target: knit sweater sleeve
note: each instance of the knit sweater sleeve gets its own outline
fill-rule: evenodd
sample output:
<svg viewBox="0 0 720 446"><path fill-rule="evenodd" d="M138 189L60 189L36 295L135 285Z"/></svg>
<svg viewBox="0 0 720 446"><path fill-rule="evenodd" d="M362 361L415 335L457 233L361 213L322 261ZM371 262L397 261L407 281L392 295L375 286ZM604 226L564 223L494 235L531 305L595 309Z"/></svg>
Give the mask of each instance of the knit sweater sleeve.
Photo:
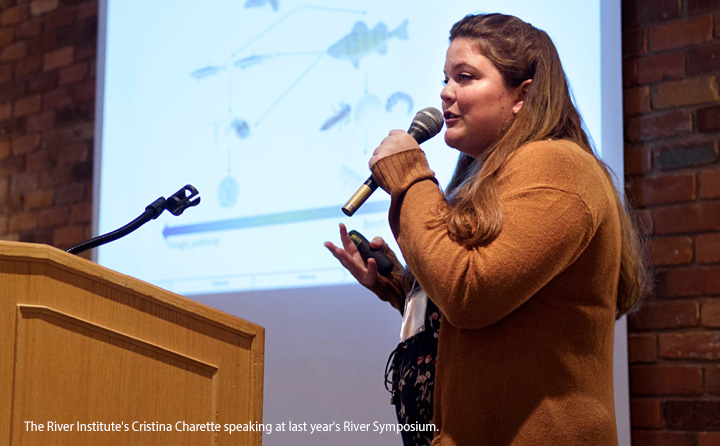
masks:
<svg viewBox="0 0 720 446"><path fill-rule="evenodd" d="M372 167L373 176L381 187L391 194L390 223L395 237L410 268L421 285L433 298L447 321L458 328L481 328L499 321L521 305L576 260L588 244L596 227L591 210L577 192L558 187L547 181L534 181L532 172L544 169L545 158L525 157L515 163L511 171L519 174L510 176L501 191L503 225L500 235L488 245L468 248L452 239L444 225L433 224L433 209L447 205L422 151L416 149L395 154L382 159Z"/></svg>

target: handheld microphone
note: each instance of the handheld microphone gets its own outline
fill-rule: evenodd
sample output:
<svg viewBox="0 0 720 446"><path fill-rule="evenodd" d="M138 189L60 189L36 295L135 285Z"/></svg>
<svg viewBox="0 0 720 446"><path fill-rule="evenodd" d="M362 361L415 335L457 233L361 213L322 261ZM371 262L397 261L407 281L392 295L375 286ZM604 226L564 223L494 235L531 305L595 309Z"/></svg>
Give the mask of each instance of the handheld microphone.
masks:
<svg viewBox="0 0 720 446"><path fill-rule="evenodd" d="M441 130L444 122L442 113L434 107L429 107L421 110L416 114L407 132L420 144L433 137ZM377 188L378 186L371 175L355 193L342 208L343 213L348 216L352 216Z"/></svg>

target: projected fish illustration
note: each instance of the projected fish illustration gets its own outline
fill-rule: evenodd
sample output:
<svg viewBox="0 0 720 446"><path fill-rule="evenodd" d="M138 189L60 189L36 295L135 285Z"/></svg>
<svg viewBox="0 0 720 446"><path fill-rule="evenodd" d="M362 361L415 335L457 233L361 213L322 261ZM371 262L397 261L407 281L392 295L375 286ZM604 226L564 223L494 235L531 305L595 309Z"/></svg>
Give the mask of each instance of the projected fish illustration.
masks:
<svg viewBox="0 0 720 446"><path fill-rule="evenodd" d="M235 119L230 123L230 128L235 132L236 136L240 139L246 139L250 134L250 126L248 122L244 120L240 119Z"/></svg>
<svg viewBox="0 0 720 446"><path fill-rule="evenodd" d="M328 130L343 121L348 119L351 109L349 105L345 103L343 103L340 110L335 114L326 120L320 129L322 131Z"/></svg>
<svg viewBox="0 0 720 446"><path fill-rule="evenodd" d="M275 57L275 55L271 53L268 54L254 55L238 59L233 62L233 66L240 69L245 69L252 66L261 64L263 62L271 58Z"/></svg>
<svg viewBox="0 0 720 446"><path fill-rule="evenodd" d="M371 31L365 22L359 21L353 27L350 33L343 37L337 42L328 48L327 53L334 58L349 60L355 68L359 68L359 63L360 59L375 52L385 54L387 50L387 41L395 37L402 40L408 40L408 35L407 30L408 20L406 20L393 31L388 31L388 26L384 23L378 23Z"/></svg>
<svg viewBox="0 0 720 446"><path fill-rule="evenodd" d="M221 182L218 188L217 194L218 202L222 208L229 208L235 205L239 196L239 186L237 180L231 176L227 175Z"/></svg>
<svg viewBox="0 0 720 446"><path fill-rule="evenodd" d="M261 7L269 3L274 11L277 11L279 7L279 0L247 0L245 4L244 5L245 8L256 7Z"/></svg>
<svg viewBox="0 0 720 446"><path fill-rule="evenodd" d="M189 75L197 80L217 74L222 71L227 67L224 65L211 65L195 70Z"/></svg>
<svg viewBox="0 0 720 446"><path fill-rule="evenodd" d="M388 99L386 103L386 111L391 112L399 102L405 102L407 105L407 112L411 113L413 109L413 100L408 94L401 91L397 91L391 95Z"/></svg>

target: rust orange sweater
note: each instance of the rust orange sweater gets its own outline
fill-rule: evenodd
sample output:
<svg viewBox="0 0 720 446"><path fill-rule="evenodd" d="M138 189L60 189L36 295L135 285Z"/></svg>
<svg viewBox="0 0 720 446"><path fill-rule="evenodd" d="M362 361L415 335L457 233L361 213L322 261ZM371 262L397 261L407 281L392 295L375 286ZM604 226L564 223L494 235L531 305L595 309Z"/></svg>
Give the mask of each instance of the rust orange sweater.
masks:
<svg viewBox="0 0 720 446"><path fill-rule="evenodd" d="M390 225L409 267L444 315L440 333L434 415L438 431L433 444L442 446L531 445L617 445L613 395L613 337L621 245L619 215L614 196L616 192L593 156L569 141L544 141L527 144L512 154L499 173L498 180L504 227L496 240L485 246L468 249L450 239L445 227L431 227L432 209L446 203L422 150L412 150L385 157L373 166L373 176L381 187L391 194ZM398 306L390 286L378 295Z"/></svg>

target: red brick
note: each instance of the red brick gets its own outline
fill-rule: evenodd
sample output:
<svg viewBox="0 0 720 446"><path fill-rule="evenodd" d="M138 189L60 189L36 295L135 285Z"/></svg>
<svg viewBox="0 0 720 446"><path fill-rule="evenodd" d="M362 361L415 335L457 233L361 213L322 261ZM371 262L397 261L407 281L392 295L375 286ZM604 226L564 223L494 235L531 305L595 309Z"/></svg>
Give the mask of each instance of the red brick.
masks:
<svg viewBox="0 0 720 446"><path fill-rule="evenodd" d="M11 145L9 141L0 141L0 161L1 161L8 158L11 152Z"/></svg>
<svg viewBox="0 0 720 446"><path fill-rule="evenodd" d="M56 190L55 197L55 202L58 204L68 204L81 202L87 198L86 191L86 184L81 183L58 187Z"/></svg>
<svg viewBox="0 0 720 446"><path fill-rule="evenodd" d="M664 403L663 410L667 428L674 430L720 430L720 401L716 400L710 401L694 401L690 400L674 401L671 400Z"/></svg>
<svg viewBox="0 0 720 446"><path fill-rule="evenodd" d="M47 208L39 211L39 227L57 227L66 225L69 221L70 215L70 210L68 206L63 206L59 207Z"/></svg>
<svg viewBox="0 0 720 446"><path fill-rule="evenodd" d="M0 103L0 122L5 121L6 121L12 118L12 105L10 102Z"/></svg>
<svg viewBox="0 0 720 446"><path fill-rule="evenodd" d="M0 177L13 175L24 170L24 161L21 157L17 157L13 156L5 159L0 165ZM0 149L2 146L0 144Z"/></svg>
<svg viewBox="0 0 720 446"><path fill-rule="evenodd" d="M58 187L64 185L70 184L73 180L72 175L72 166L61 166L51 170L41 177L40 182L40 188L49 187Z"/></svg>
<svg viewBox="0 0 720 446"><path fill-rule="evenodd" d="M649 24L679 17L682 12L681 0L657 0L652 2L640 1L633 2L629 1L622 2L622 17L624 26L635 26L639 24Z"/></svg>
<svg viewBox="0 0 720 446"><path fill-rule="evenodd" d="M640 210L638 213L638 229L643 235L648 236L654 234L654 215L652 211L648 210Z"/></svg>
<svg viewBox="0 0 720 446"><path fill-rule="evenodd" d="M8 64L9 65L4 65L0 66L0 85L10 82L13 78L13 66Z"/></svg>
<svg viewBox="0 0 720 446"><path fill-rule="evenodd" d="M23 195L27 193L32 191L37 190L39 181L37 173L22 173L14 175L11 179L10 188L12 195Z"/></svg>
<svg viewBox="0 0 720 446"><path fill-rule="evenodd" d="M89 232L85 226L69 226L54 230L53 235L53 246L63 249L66 249L89 238L87 233Z"/></svg>
<svg viewBox="0 0 720 446"><path fill-rule="evenodd" d="M700 318L699 303L692 300L682 300L680 301L650 301L645 303L635 317L631 318L631 325L634 330L669 329L695 327L700 325Z"/></svg>
<svg viewBox="0 0 720 446"><path fill-rule="evenodd" d="M720 106L706 107L708 108L699 109L697 112L697 126L699 131L704 132L711 132L720 130Z"/></svg>
<svg viewBox="0 0 720 446"><path fill-rule="evenodd" d="M76 8L63 8L47 15L45 22L46 30L53 30L69 26L75 23L77 15L77 11Z"/></svg>
<svg viewBox="0 0 720 446"><path fill-rule="evenodd" d="M627 88L623 90L623 107L624 115L627 116L648 113L651 111L650 100L650 89L647 85L642 87L632 88Z"/></svg>
<svg viewBox="0 0 720 446"><path fill-rule="evenodd" d="M13 155L22 155L33 151L39 147L41 142L39 134L35 134L33 135L23 136L11 140L11 145Z"/></svg>
<svg viewBox="0 0 720 446"><path fill-rule="evenodd" d="M0 21L0 25L6 26L16 24L21 22L25 20L29 15L29 11L27 5L17 5L19 6L11 7L7 8L2 14Z"/></svg>
<svg viewBox="0 0 720 446"><path fill-rule="evenodd" d="M695 241L697 262L702 264L715 263L720 263L720 233L713 233L711 234L705 234L697 236Z"/></svg>
<svg viewBox="0 0 720 446"><path fill-rule="evenodd" d="M663 333L659 334L659 350L661 358L674 359L708 360L712 361L720 359L720 331L696 331L698 332L674 333Z"/></svg>
<svg viewBox="0 0 720 446"><path fill-rule="evenodd" d="M720 0L688 0L688 13L693 15L700 13L716 11L720 8Z"/></svg>
<svg viewBox="0 0 720 446"><path fill-rule="evenodd" d="M627 175L647 174L652 168L652 153L650 149L645 146L634 147L626 145L624 153L624 173Z"/></svg>
<svg viewBox="0 0 720 446"><path fill-rule="evenodd" d="M17 78L21 79L27 76L41 71L43 63L43 59L42 56L29 56L17 62L15 73Z"/></svg>
<svg viewBox="0 0 720 446"><path fill-rule="evenodd" d="M658 358L657 341L657 336L651 333L641 334L632 333L628 335L628 356L630 363L656 362ZM634 318L635 316L630 317Z"/></svg>
<svg viewBox="0 0 720 446"><path fill-rule="evenodd" d="M630 367L630 390L632 395L699 395L703 393L703 371L700 366L680 365L635 365Z"/></svg>
<svg viewBox="0 0 720 446"><path fill-rule="evenodd" d="M698 432L698 441L697 446L720 446L720 432Z"/></svg>
<svg viewBox="0 0 720 446"><path fill-rule="evenodd" d="M51 89L57 86L57 82L58 76L56 71L50 71L52 72L41 73L34 76L28 81L28 91L32 93L40 93L47 90Z"/></svg>
<svg viewBox="0 0 720 446"><path fill-rule="evenodd" d="M696 446L695 441L695 437L692 433L678 432L655 431L649 430L632 430L631 435L631 442L633 446Z"/></svg>
<svg viewBox="0 0 720 446"><path fill-rule="evenodd" d="M630 402L630 408L631 426L635 428L659 428L663 427L662 401L651 399L644 399L632 398Z"/></svg>
<svg viewBox="0 0 720 446"><path fill-rule="evenodd" d="M30 11L31 15L36 16L44 14L57 9L59 4L59 0L33 0L30 5Z"/></svg>
<svg viewBox="0 0 720 446"><path fill-rule="evenodd" d="M30 116L27 117L25 123L25 130L28 132L39 132L51 129L54 124L54 114L51 110L50 112L45 112Z"/></svg>
<svg viewBox="0 0 720 446"><path fill-rule="evenodd" d="M720 43L713 43L701 45L687 50L687 72L689 76L696 76L706 74L714 74L720 72Z"/></svg>
<svg viewBox="0 0 720 446"><path fill-rule="evenodd" d="M19 99L15 101L14 106L14 115L17 117L26 116L35 113L39 112L41 107L41 97L38 93L34 95L25 97Z"/></svg>
<svg viewBox="0 0 720 446"><path fill-rule="evenodd" d="M634 191L636 204L641 207L647 207L662 204L674 203L692 201L696 200L696 182L694 174L678 174L674 175L665 175L654 177L645 177L640 179L636 183Z"/></svg>
<svg viewBox="0 0 720 446"><path fill-rule="evenodd" d="M8 228L9 232L18 232L23 230L32 229L37 227L38 220L38 216L36 212L25 212L23 213L18 213L11 215L8 224Z"/></svg>
<svg viewBox="0 0 720 446"><path fill-rule="evenodd" d="M705 201L698 203L674 205L655 209L654 222L655 233L660 234L675 234L689 232L714 231L720 230L720 201Z"/></svg>
<svg viewBox="0 0 720 446"><path fill-rule="evenodd" d="M15 37L15 33L13 29L9 27L7 28L0 28L0 49L8 45L14 41Z"/></svg>
<svg viewBox="0 0 720 446"><path fill-rule="evenodd" d="M678 110L674 111L657 113L641 116L633 117L628 120L626 126L626 136L631 141L645 141L670 137L671 136L683 135L692 132L692 117L690 112L686 110Z"/></svg>
<svg viewBox="0 0 720 446"><path fill-rule="evenodd" d="M46 71L70 65L74 59L74 47L70 46L66 46L66 47L53 51L45 55L44 60L44 64L43 69Z"/></svg>
<svg viewBox="0 0 720 446"><path fill-rule="evenodd" d="M75 164L87 161L89 154L88 144L85 142L78 142L76 143L69 144L59 149L58 160L58 165L68 165Z"/></svg>
<svg viewBox="0 0 720 446"><path fill-rule="evenodd" d="M44 104L43 106L45 110L53 109L57 109L71 105L73 102L70 92L67 88L59 88L52 91L46 91L44 94Z"/></svg>
<svg viewBox="0 0 720 446"><path fill-rule="evenodd" d="M705 141L697 139L691 142L675 143L678 145L658 147L655 150L654 166L661 170L674 170L693 166L697 166L715 163L718 159L718 150L716 141L713 140Z"/></svg>
<svg viewBox="0 0 720 446"><path fill-rule="evenodd" d="M708 300L703 303L701 313L702 325L706 327L720 328L720 301L714 300Z"/></svg>
<svg viewBox="0 0 720 446"><path fill-rule="evenodd" d="M656 273L657 283L655 290L658 297L685 297L720 294L720 267L712 267L676 268Z"/></svg>
<svg viewBox="0 0 720 446"><path fill-rule="evenodd" d="M77 83L86 79L88 71L88 67L86 62L81 62L60 70L58 83L60 86Z"/></svg>
<svg viewBox="0 0 720 446"><path fill-rule="evenodd" d="M657 24L652 26L650 32L649 46L652 51L661 51L679 48L704 42L712 41L713 35L714 21L713 16L709 15L698 16Z"/></svg>
<svg viewBox="0 0 720 446"><path fill-rule="evenodd" d="M28 48L27 42L23 41L13 43L2 48L0 52L0 61L4 62L13 61L17 61L22 59L26 57Z"/></svg>
<svg viewBox="0 0 720 446"><path fill-rule="evenodd" d="M77 20L80 21L90 18L97 18L98 12L98 6L97 1L89 1L79 5L77 9Z"/></svg>
<svg viewBox="0 0 720 446"><path fill-rule="evenodd" d="M651 254L650 261L653 266L657 266L678 265L687 264L691 262L693 258L693 241L688 237L666 237L652 240L651 245Z"/></svg>
<svg viewBox="0 0 720 446"><path fill-rule="evenodd" d="M93 212L92 203L80 203L73 206L71 210L71 223L82 223L89 224L92 222Z"/></svg>
<svg viewBox="0 0 720 446"><path fill-rule="evenodd" d="M52 190L37 190L26 193L24 197L24 206L25 210L36 210L46 208L53 204L53 198L54 194Z"/></svg>
<svg viewBox="0 0 720 446"><path fill-rule="evenodd" d="M49 151L47 150L40 150L26 155L26 165L25 170L28 172L32 172L43 171L46 173L53 167L54 161Z"/></svg>
<svg viewBox="0 0 720 446"><path fill-rule="evenodd" d="M661 109L716 102L720 99L720 81L717 76L705 76L703 77L693 78L677 81L667 82L659 84L653 89L652 96L652 104L654 108Z"/></svg>
<svg viewBox="0 0 720 446"><path fill-rule="evenodd" d="M71 95L74 101L79 102L86 102L94 100L95 96L95 81L92 79L72 86L71 91Z"/></svg>
<svg viewBox="0 0 720 446"><path fill-rule="evenodd" d="M706 390L713 394L720 394L720 366L711 366L706 369L705 372Z"/></svg>
<svg viewBox="0 0 720 446"><path fill-rule="evenodd" d="M80 141L91 141L94 133L94 123L90 121L76 123L71 126L67 126L50 131L43 134L45 144L54 145L60 145Z"/></svg>
<svg viewBox="0 0 720 446"><path fill-rule="evenodd" d="M637 29L623 30L622 35L622 53L626 56L633 56L645 54L648 52L648 28L635 28Z"/></svg>
<svg viewBox="0 0 720 446"><path fill-rule="evenodd" d="M41 34L42 30L43 23L41 19L30 19L24 21L16 26L16 34L18 39L27 39L35 37Z"/></svg>
<svg viewBox="0 0 720 446"><path fill-rule="evenodd" d="M665 80L675 80L685 78L686 73L685 68L685 52L677 51L644 56L624 61L623 65L627 67L625 71L626 81L628 85L642 85L653 84Z"/></svg>

